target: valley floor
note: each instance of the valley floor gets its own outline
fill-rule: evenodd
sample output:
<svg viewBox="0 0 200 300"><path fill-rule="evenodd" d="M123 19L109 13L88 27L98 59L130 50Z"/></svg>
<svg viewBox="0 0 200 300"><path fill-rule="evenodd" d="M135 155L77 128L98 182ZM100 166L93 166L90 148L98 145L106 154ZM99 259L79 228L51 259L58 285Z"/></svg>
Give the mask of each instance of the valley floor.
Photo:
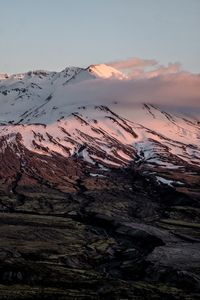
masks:
<svg viewBox="0 0 200 300"><path fill-rule="evenodd" d="M108 171L104 176L92 176L86 175L75 181L78 190L67 192L67 188L55 188L48 186L46 182L30 186L20 185L20 177L15 183L12 192L5 188L5 182L1 182L0 191L0 299L12 300L17 299L142 299L200 299L200 210L198 184L190 183L190 188L186 187L182 190L156 181L154 177L144 175L141 171L131 168Z"/></svg>

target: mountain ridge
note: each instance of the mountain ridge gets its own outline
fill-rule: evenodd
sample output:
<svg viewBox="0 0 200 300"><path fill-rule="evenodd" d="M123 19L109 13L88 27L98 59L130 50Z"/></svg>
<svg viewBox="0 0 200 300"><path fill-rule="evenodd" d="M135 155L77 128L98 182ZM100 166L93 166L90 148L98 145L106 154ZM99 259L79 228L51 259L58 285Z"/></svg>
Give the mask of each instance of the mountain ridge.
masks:
<svg viewBox="0 0 200 300"><path fill-rule="evenodd" d="M85 157L81 154L83 159L90 163L94 163L98 161L107 161L106 165L115 166L124 166L134 160L147 163L169 166L173 164L173 156L176 167L183 167L189 164L198 166L200 162L200 150L199 146L200 132L200 126L195 119L165 111L159 106L151 104L138 104L134 103L126 105L123 101L119 102L113 101L111 97L107 105L102 105L101 99L93 97L93 101L81 100L81 95L77 88L82 81L87 82L86 89L89 93L96 79L103 77L103 80L113 79L113 75L118 76L116 80L125 80L118 71L105 65L92 65L85 69L79 68L67 68L58 73L46 73L34 72L29 75L25 75L24 79L15 79L16 83L26 87L20 88L10 82L8 78L3 85L0 81L0 96L1 110L0 114L1 130L0 137L9 142L9 135L21 134L21 143L31 151L46 155L57 154L66 157L73 155L80 155L80 148L84 146ZM32 76L36 78L34 82L28 77Z"/></svg>

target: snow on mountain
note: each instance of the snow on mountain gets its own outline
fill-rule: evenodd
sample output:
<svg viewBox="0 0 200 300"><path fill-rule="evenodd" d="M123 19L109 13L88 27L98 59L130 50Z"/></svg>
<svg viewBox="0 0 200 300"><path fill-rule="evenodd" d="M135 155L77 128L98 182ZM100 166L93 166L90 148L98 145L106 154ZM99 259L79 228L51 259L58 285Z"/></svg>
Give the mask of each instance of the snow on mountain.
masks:
<svg viewBox="0 0 200 300"><path fill-rule="evenodd" d="M105 80L123 80L127 77L111 67L104 65L94 65L86 69L78 68L67 68L60 72L37 71L14 75L0 75L0 129L0 151L2 155L10 147L15 150L18 157L25 155L21 145L33 153L48 156L57 155L65 157L76 156L93 165L97 164L101 167L113 167L126 166L133 161L137 164L157 165L164 168L185 168L189 164L199 167L200 159L200 125L195 120L173 114L151 104L126 104L122 102L116 102L112 99L106 104L97 98L93 98L92 103L87 98L83 98L78 88L84 81L89 93L96 79L101 78Z"/></svg>
<svg viewBox="0 0 200 300"><path fill-rule="evenodd" d="M0 122L10 122L14 123L21 122L24 117L31 115L37 116L36 122L45 122L43 113L41 113L42 118L39 121L39 115L34 112L39 111L45 112L42 108L44 105L46 110L48 106L51 111L56 106L62 107L64 106L69 108L65 111L70 111L69 106L72 101L70 99L66 99L68 95L72 98L72 96L69 92L69 85L91 80L98 78L114 79L122 79L123 77L122 73L106 65L101 65L97 66L93 65L86 69L74 67L67 68L60 72L35 71L22 74L6 75L4 74L0 76L0 101L1 105L0 116ZM34 122L33 118L26 118L25 122Z"/></svg>
<svg viewBox="0 0 200 300"><path fill-rule="evenodd" d="M101 65L93 65L88 68L89 72L93 73L96 77L104 78L106 79L110 78L115 79L126 79L127 77L122 73L114 68L110 66L108 66L104 64L99 64Z"/></svg>

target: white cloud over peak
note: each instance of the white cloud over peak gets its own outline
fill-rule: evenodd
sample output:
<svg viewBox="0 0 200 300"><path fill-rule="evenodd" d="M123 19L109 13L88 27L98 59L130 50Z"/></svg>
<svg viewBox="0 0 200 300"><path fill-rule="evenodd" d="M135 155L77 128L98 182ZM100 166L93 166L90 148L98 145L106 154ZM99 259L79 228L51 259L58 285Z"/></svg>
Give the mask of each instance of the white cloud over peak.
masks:
<svg viewBox="0 0 200 300"><path fill-rule="evenodd" d="M157 60L153 59L145 59L137 58L133 57L135 58L130 58L125 60L121 60L108 63L107 64L121 71L125 72L128 76L130 78L151 78L167 74L172 74L177 73L181 71L181 64L177 62L173 63L170 63L166 66L160 64Z"/></svg>
<svg viewBox="0 0 200 300"><path fill-rule="evenodd" d="M133 57L125 60L114 61L107 64L117 69L130 69L128 70L135 68L144 68L144 67L157 65L159 63L155 60L153 59L145 59L137 58Z"/></svg>

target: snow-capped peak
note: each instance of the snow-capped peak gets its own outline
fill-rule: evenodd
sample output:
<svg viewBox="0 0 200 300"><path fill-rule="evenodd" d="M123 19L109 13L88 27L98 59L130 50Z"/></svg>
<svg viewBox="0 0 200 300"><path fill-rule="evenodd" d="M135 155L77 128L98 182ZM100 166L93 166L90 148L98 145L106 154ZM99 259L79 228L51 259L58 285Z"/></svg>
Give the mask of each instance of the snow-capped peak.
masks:
<svg viewBox="0 0 200 300"><path fill-rule="evenodd" d="M127 78L126 75L119 71L114 68L104 64L99 64L95 65L91 65L85 69L84 68L74 67L68 67L63 70L60 72L52 72L41 70L30 71L25 73L10 74L4 73L5 74L0 74L0 81L17 81L25 79L30 80L30 78L34 78L45 79L49 76L54 76L58 77L63 76L69 78L67 79L73 78L77 75L78 75L82 70L85 74L84 78L90 78L90 74L93 77L107 79L117 79L121 80ZM90 73L87 75L88 71Z"/></svg>
<svg viewBox="0 0 200 300"><path fill-rule="evenodd" d="M100 64L96 65L93 65L89 66L88 70L92 73L97 77L108 79L108 78L115 79L126 79L126 75L119 71L114 68L104 64Z"/></svg>

